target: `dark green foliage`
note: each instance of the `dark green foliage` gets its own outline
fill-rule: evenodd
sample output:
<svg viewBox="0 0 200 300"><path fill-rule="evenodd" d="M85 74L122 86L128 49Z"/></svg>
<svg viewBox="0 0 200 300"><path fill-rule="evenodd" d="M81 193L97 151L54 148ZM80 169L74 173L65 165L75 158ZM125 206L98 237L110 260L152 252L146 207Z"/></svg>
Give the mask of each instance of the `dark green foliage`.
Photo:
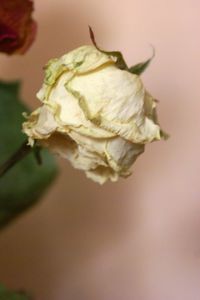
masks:
<svg viewBox="0 0 200 300"><path fill-rule="evenodd" d="M9 291L4 287L1 284L0 286L0 300L30 300L30 298L23 293L21 292L15 292L17 293Z"/></svg>
<svg viewBox="0 0 200 300"><path fill-rule="evenodd" d="M24 210L38 201L40 197L55 177L57 170L55 162L52 156L48 152L47 150L42 150L41 154L43 163L40 167L36 162L33 152L29 154L26 158L19 162L0 179L0 227L1 227L11 220ZM21 145L25 141L26 137L21 131L21 125L24 119L21 113L28 110L22 102L21 102L19 97L20 83L18 82L4 83L6 82L0 82L0 165L4 163Z"/></svg>

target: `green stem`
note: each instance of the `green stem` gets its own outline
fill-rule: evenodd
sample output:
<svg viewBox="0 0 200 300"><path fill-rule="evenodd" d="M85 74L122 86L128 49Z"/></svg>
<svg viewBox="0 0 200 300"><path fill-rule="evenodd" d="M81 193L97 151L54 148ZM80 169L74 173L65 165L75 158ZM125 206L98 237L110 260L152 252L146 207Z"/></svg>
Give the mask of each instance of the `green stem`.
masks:
<svg viewBox="0 0 200 300"><path fill-rule="evenodd" d="M1 177L7 173L13 166L27 156L32 150L32 148L28 145L26 140L15 153L4 163L0 166L0 177Z"/></svg>

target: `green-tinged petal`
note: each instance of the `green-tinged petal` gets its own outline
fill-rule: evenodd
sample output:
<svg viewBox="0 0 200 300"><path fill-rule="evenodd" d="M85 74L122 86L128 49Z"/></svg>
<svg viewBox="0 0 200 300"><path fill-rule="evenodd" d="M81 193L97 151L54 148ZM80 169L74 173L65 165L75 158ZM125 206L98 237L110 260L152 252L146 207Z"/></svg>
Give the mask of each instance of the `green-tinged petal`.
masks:
<svg viewBox="0 0 200 300"><path fill-rule="evenodd" d="M67 66L62 63L62 59L54 58L56 59L51 59L44 68L45 72L45 74L44 83L48 85L53 85L61 74L65 71L69 71L68 70Z"/></svg>
<svg viewBox="0 0 200 300"><path fill-rule="evenodd" d="M62 63L68 67L68 69L74 73L78 74L82 74L93 71L98 68L106 64L113 64L115 63L115 59L110 55L101 52L94 47L94 46L87 45L76 49L61 57L61 59Z"/></svg>
<svg viewBox="0 0 200 300"><path fill-rule="evenodd" d="M61 75L65 72L68 74L69 79L76 74L81 74L91 72L96 69L106 64L114 64L115 60L110 56L100 52L93 46L83 46L79 48L72 51L65 55L60 58L56 58L52 59L48 62L44 68L45 72L44 84L42 88L37 95L41 101L45 101L48 97L52 87L56 82Z"/></svg>

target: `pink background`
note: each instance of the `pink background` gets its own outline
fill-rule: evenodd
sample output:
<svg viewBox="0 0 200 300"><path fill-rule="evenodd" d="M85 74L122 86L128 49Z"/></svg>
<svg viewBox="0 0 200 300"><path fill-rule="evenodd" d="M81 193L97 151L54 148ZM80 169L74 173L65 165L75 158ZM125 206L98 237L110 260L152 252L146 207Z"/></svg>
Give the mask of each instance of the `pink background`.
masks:
<svg viewBox="0 0 200 300"><path fill-rule="evenodd" d="M200 4L199 0L124 0L119 2L112 0L70 0L44 1L36 0L35 5L35 18L38 22L39 30L36 42L26 56L8 58L1 54L0 61L1 65L0 76L5 79L24 78L22 94L25 100L34 108L39 104L34 95L41 85L43 77L42 67L50 58L58 56L78 46L89 43L88 24L94 28L99 45L108 50L120 49L130 65L147 58L151 53L150 43L156 47L156 57L150 67L143 76L143 81L150 92L159 100L159 118L163 128L171 134L171 138L166 142L154 143L148 146L145 153L135 164L132 177L114 184L109 183L102 187L86 179L81 172L73 170L67 162L59 161L61 169L60 176L39 204L20 218L0 234L0 281L13 288L24 288L32 293L37 300L188 300L200 300L200 143L199 125L200 99L200 42L199 38Z"/></svg>

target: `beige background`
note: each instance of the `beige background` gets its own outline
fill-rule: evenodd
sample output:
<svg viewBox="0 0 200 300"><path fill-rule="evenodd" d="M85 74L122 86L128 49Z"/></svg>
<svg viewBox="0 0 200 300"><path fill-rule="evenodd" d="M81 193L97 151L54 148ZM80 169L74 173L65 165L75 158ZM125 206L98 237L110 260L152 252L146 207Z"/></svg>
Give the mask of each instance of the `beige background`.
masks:
<svg viewBox="0 0 200 300"><path fill-rule="evenodd" d="M83 174L72 169L70 165L64 161L60 161L61 173L55 184L51 187L41 203L20 218L0 234L0 281L13 288L25 288L33 294L37 300L200 300L200 143L199 125L200 97L200 42L199 38L200 8L199 0L112 0L47 0L43 1L37 0L35 14L39 27L37 40L25 57L0 58L0 78L24 78L22 95L33 108L39 104L34 95L41 85L43 74L42 67L50 58L58 56L80 45L90 43L87 27L89 23L94 29L99 45L106 49L121 49L130 65L148 57L151 53L150 43L156 47L156 58L143 77L144 82L151 93L159 100L159 118L164 129L171 134L170 141L149 144L144 155L135 163L133 176L116 184L107 184L102 187L87 180Z"/></svg>

